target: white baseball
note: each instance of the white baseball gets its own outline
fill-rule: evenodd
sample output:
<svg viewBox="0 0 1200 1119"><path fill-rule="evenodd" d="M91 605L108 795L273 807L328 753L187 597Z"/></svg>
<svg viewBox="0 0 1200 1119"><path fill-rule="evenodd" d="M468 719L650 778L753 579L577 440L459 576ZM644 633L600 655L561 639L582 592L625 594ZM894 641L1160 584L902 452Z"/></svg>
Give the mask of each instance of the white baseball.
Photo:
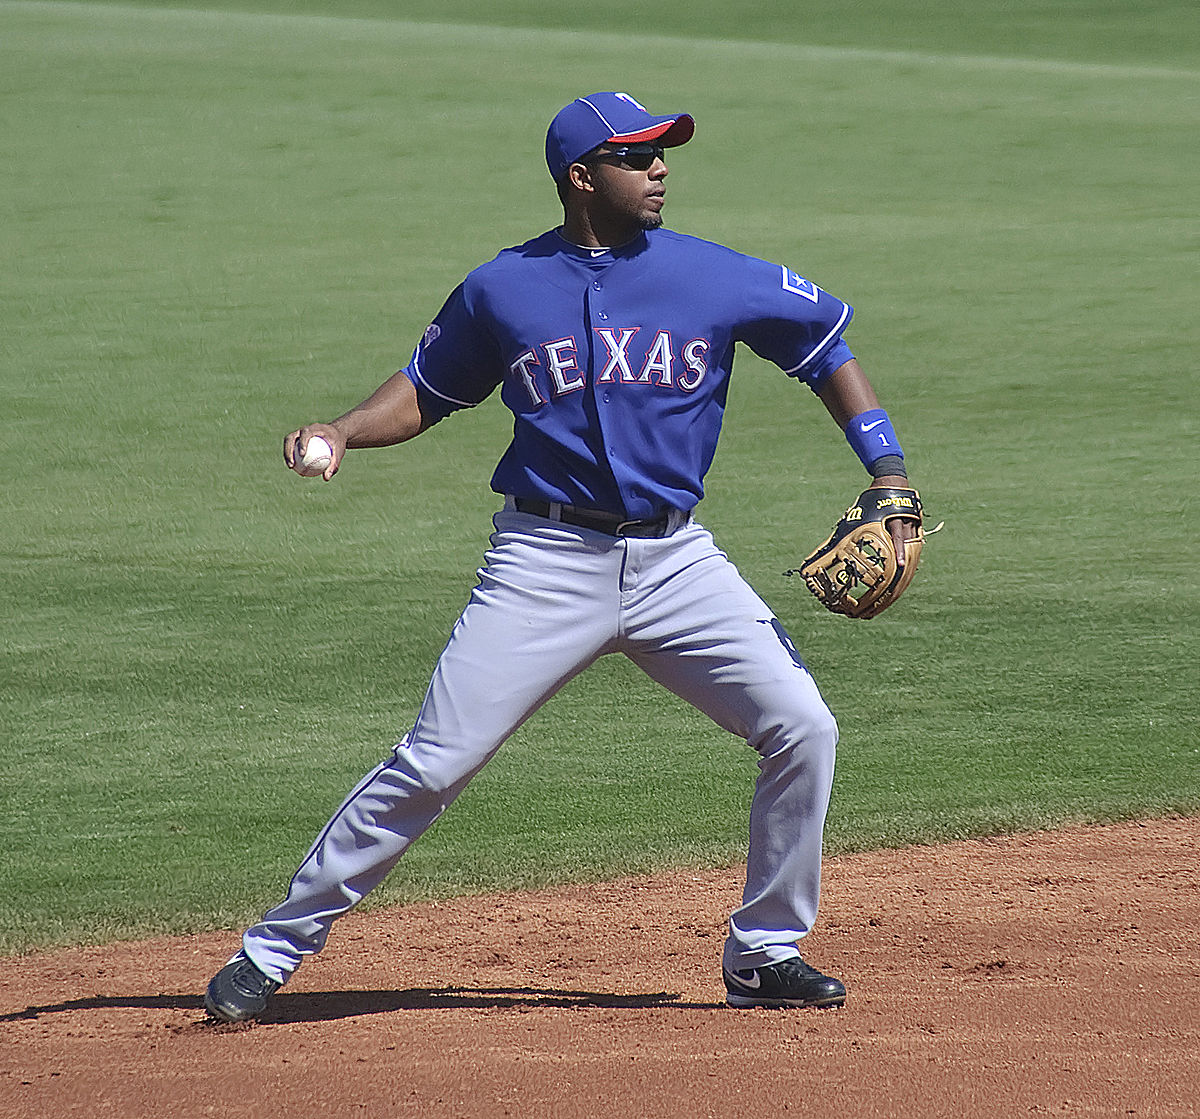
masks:
<svg viewBox="0 0 1200 1119"><path fill-rule="evenodd" d="M303 476L310 477L322 475L332 462L332 448L326 440L319 436L311 436L308 441L303 456L296 454L295 459L295 471Z"/></svg>

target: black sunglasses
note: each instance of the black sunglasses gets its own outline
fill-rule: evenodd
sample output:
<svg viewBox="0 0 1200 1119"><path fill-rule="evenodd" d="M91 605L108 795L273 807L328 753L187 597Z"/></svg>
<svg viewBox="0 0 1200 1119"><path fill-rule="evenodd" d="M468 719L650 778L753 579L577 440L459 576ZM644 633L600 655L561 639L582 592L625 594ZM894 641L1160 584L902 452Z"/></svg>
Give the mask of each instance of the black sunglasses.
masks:
<svg viewBox="0 0 1200 1119"><path fill-rule="evenodd" d="M663 159L665 150L662 146L650 144L634 144L595 152L584 160L585 163L600 162L609 162L623 166L636 171L648 171L656 160Z"/></svg>

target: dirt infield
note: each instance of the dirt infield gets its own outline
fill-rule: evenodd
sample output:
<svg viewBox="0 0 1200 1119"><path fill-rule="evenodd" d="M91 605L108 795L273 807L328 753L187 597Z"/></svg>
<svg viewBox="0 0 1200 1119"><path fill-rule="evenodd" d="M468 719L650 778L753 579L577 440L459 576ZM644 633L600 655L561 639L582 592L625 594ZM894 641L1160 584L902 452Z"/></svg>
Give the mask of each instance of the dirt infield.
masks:
<svg viewBox="0 0 1200 1119"><path fill-rule="evenodd" d="M322 955L309 963L276 998L264 1022L236 1027L209 1025L200 1006L204 983L236 946L233 935L205 935L0 960L0 1115L47 1118L70 1115L189 1116L665 1117L874 1116L1195 1116L1200 1088L1200 819L1173 819L851 856L827 860L822 922L803 947L812 961L845 979L849 993L844 1010L739 1012L724 1008L718 965L725 915L738 902L738 871L660 875L594 886L426 904L347 917Z"/></svg>

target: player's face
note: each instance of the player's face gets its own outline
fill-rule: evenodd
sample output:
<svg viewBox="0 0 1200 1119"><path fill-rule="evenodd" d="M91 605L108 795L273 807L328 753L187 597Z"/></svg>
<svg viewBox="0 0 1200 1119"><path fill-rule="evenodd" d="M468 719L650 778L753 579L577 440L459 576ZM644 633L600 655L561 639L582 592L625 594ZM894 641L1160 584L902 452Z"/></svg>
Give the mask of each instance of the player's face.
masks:
<svg viewBox="0 0 1200 1119"><path fill-rule="evenodd" d="M662 225L662 212L665 201L665 182L668 172L662 148L654 145L639 144L613 148L603 148L588 158L587 166L595 192L593 207L615 224L624 224L642 229L655 229Z"/></svg>

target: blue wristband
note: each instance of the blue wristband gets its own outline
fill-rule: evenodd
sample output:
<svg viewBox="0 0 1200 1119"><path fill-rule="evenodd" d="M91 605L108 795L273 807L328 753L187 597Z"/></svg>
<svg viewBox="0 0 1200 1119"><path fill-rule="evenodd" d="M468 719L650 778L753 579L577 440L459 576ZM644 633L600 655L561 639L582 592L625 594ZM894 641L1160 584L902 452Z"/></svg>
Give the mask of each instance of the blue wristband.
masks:
<svg viewBox="0 0 1200 1119"><path fill-rule="evenodd" d="M852 418L846 426L844 434L850 446L855 452L866 469L870 472L873 462L885 456L897 456L903 459L903 453L890 420L885 410L877 408L862 412Z"/></svg>

